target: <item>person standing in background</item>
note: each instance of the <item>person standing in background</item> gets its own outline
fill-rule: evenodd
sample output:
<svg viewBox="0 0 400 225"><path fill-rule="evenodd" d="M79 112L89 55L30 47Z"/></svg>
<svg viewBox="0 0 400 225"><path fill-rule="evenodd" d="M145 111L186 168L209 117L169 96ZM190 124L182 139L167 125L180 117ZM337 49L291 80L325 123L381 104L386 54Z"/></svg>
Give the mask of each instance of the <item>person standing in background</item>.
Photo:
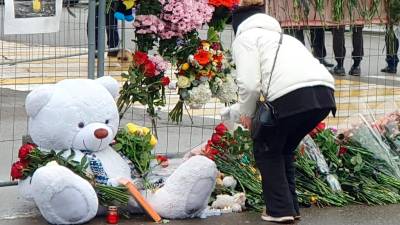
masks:
<svg viewBox="0 0 400 225"><path fill-rule="evenodd" d="M399 62L399 59L397 54L399 49L399 40L395 35L393 38L393 42L394 43L390 43L389 37L389 33L388 33L390 29L393 29L393 27L389 27L389 28L386 33L385 39L386 51L386 58L387 66L380 71L382 72L396 74L397 72L397 66ZM392 46L390 46L390 44L394 45Z"/></svg>
<svg viewBox="0 0 400 225"><path fill-rule="evenodd" d="M332 28L333 40L333 47L335 58L337 64L331 72L334 75L341 76L345 76L346 72L344 66L344 60L346 55L345 38L345 26L341 26ZM360 64L364 55L363 42L363 33L362 35L363 26L352 26L352 38L353 50L352 54L353 64L349 72L349 75L360 76L361 73Z"/></svg>
<svg viewBox="0 0 400 225"><path fill-rule="evenodd" d="M105 17L106 23L106 27L107 45L109 49L113 49L118 47L119 43L118 25L118 21L114 18L115 6L113 2L108 12L107 11ZM99 28L98 23L99 19L98 6L98 2L96 2L95 25L95 46L97 52L98 46L98 30ZM107 54L108 57L116 57L118 53L118 49L113 51L109 51ZM97 53L96 56L97 58Z"/></svg>

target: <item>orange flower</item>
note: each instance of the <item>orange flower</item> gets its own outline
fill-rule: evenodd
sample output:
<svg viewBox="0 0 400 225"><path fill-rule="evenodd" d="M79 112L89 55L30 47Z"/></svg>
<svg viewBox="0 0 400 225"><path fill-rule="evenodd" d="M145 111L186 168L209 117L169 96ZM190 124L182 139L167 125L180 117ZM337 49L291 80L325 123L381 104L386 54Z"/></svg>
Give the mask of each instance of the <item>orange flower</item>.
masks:
<svg viewBox="0 0 400 225"><path fill-rule="evenodd" d="M203 66L207 65L210 61L211 55L210 53L204 50L199 50L194 56L194 58L199 64Z"/></svg>

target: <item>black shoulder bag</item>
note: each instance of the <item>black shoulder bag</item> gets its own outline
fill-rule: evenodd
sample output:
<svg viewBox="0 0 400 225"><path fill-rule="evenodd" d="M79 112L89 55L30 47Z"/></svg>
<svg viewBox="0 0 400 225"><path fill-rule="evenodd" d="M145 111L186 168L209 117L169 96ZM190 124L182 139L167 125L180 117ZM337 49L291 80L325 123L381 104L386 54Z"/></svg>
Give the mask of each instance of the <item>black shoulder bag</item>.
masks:
<svg viewBox="0 0 400 225"><path fill-rule="evenodd" d="M255 115L252 120L251 130L250 128L252 139L255 140L261 138L266 134L273 128L277 126L278 122L278 114L272 105L267 99L272 77L276 62L280 47L282 43L283 35L284 34L280 33L280 37L274 60L270 74L268 83L267 92L264 94L262 90L262 74L261 77L261 89L260 87L261 96L260 100L257 101L256 106L256 110Z"/></svg>

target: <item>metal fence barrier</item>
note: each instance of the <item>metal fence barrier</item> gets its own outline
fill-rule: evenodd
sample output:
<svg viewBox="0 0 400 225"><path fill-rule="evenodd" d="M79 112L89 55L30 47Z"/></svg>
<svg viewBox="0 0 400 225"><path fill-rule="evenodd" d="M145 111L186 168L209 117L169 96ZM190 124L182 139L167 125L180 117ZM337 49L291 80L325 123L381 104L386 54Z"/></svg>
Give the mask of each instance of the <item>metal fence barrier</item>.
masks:
<svg viewBox="0 0 400 225"><path fill-rule="evenodd" d="M105 48L107 38L105 34L106 26L104 14L99 14L98 30L99 34L97 52L95 38L95 12L96 8L104 12L105 0L100 0L97 8L94 0L87 2L81 2L69 8L75 16L69 15L68 10L64 8L59 32L50 34L14 35L8 35L0 34L0 154L0 186L14 184L9 182L10 178L9 173L11 164L16 160L18 149L21 144L23 135L27 134L27 120L23 102L28 92L37 86L54 83L64 79L83 78L93 78L105 75L113 76L121 81L120 74L128 69L129 63L120 62L116 57L107 57L106 52L116 50L121 48L134 49L132 23L119 24L119 35L121 40L117 48ZM377 115L392 110L394 106L388 106L387 102L398 102L400 95L400 80L398 75L381 73L380 69L386 66L385 61L384 26L366 26L364 30L364 48L365 54L362 63L362 75L358 77L349 76L336 78L336 94L339 110L336 118L327 119L329 125L334 126L347 123L347 118L356 113L369 111ZM173 155L185 152L209 139L213 128L220 121L219 112L224 105L213 99L202 109L188 109L184 116L182 124L177 125L168 121L168 113L174 106L178 99L177 91L167 90L167 105L159 109L159 114L161 118L158 123L158 130L159 142L154 154L169 154ZM151 126L150 118L146 115L146 108L136 103L122 120L121 125L131 121L144 126ZM350 55L352 50L351 33L347 31L346 36L347 56L345 62L345 68L349 71L351 64ZM228 27L220 36L225 47L229 48L234 38L232 30ZM334 63L331 32L326 31L326 46L328 53L326 59ZM311 51L309 32L306 30L306 45ZM1 5L0 18L4 19L4 9ZM171 68L170 75L174 80L174 72ZM206 31L202 29L201 34L205 37ZM193 118L192 124L189 115Z"/></svg>

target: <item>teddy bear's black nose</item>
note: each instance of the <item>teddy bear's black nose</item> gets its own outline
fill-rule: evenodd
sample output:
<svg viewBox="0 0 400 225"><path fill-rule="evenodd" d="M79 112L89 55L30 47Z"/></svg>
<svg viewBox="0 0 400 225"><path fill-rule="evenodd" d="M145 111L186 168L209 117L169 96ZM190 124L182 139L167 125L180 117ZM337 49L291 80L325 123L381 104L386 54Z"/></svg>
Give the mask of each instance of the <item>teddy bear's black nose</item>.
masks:
<svg viewBox="0 0 400 225"><path fill-rule="evenodd" d="M96 129L94 133L95 137L99 139L102 139L107 137L108 136L108 132L107 130L103 128L98 128L100 129Z"/></svg>

